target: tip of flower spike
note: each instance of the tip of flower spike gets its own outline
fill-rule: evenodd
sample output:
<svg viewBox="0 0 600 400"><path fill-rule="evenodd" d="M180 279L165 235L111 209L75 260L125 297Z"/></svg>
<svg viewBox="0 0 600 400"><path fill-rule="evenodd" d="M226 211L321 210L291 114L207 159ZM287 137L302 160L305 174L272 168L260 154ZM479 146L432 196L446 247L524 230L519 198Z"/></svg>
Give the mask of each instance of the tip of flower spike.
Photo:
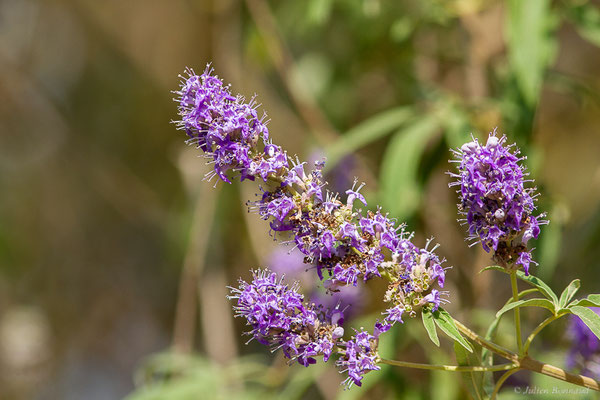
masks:
<svg viewBox="0 0 600 400"><path fill-rule="evenodd" d="M464 222L468 227L469 237L466 239L481 243L485 251L493 253L493 257L502 265L508 266L515 264L521 265L526 273L529 273L530 256L521 255L528 241L538 236L539 232L540 216L534 216L535 206L535 188L524 187L533 181L524 178L528 175L524 166L520 164L526 157L519 157L519 151L514 144L506 145L507 136L498 134L496 129L488 135L486 144L482 146L476 138L461 147L460 151L452 151L459 162L458 173L449 173L457 180L449 186L460 186L458 193L460 197L459 212L465 217Z"/></svg>

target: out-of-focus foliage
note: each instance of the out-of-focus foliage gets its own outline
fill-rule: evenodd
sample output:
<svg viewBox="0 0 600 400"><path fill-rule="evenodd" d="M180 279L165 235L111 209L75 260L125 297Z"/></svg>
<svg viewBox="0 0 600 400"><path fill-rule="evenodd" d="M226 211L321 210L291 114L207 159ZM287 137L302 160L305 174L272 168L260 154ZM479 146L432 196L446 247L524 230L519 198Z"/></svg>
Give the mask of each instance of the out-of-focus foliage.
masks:
<svg viewBox="0 0 600 400"><path fill-rule="evenodd" d="M537 205L549 213L550 225L544 227L534 257L541 263L535 273L558 288L580 276L582 294L597 292L600 251L600 142L599 125L600 5L596 0L304 0L86 1L0 0L0 184L3 190L0 213L0 398L120 398L136 389L130 398L202 398L203 394L236 398L402 398L466 398L469 389L449 373L406 370L387 366L365 378L365 388L342 391L339 376L331 366L289 367L245 356L268 351L256 343L244 344L243 327L233 321L225 289L252 267L265 264L275 246L262 220L247 211L244 202L255 197L257 187L220 185L216 191L202 179L204 162L169 122L176 118L171 92L186 65L201 71L209 61L223 78L249 97L255 92L271 120L269 127L273 140L305 159L314 154L327 154L332 183L338 163L346 174L367 182L367 196L417 231L417 243L434 234L452 270L448 272L452 314L481 326L489 324L510 293L485 274L475 274L489 262L485 254L464 244L464 229L456 221L455 194L447 188L448 149L497 127L519 146L542 194ZM409 321L386 335L385 355L414 362L451 363L452 343L441 338L441 348L423 344L424 328ZM382 287L373 284L364 308L370 315L350 324L369 326L380 309ZM565 336L559 325L541 334L543 348L564 348ZM515 387L561 385L517 373L506 383ZM151 358L132 380L141 359L171 347L178 351ZM499 343L508 343L512 330L504 322L496 332ZM532 328L543 316L525 311L524 331ZM511 399L512 387L502 394Z"/></svg>

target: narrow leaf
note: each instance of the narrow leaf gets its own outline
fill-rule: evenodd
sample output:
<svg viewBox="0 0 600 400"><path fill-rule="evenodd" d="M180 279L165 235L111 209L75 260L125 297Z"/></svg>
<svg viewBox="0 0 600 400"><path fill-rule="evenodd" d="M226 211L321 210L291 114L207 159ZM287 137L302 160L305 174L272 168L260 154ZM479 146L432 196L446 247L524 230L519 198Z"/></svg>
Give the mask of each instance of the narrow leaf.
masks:
<svg viewBox="0 0 600 400"><path fill-rule="evenodd" d="M527 275L522 271L517 271L517 277L522 280L533 286L537 287L545 297L552 301L555 305L559 305L558 297L548 285L540 279L532 275Z"/></svg>
<svg viewBox="0 0 600 400"><path fill-rule="evenodd" d="M580 288L580 281L579 279L575 279L567 286L561 294L559 302L559 307L562 308L566 306Z"/></svg>
<svg viewBox="0 0 600 400"><path fill-rule="evenodd" d="M408 125L400 129L393 137L387 147L381 166L381 197L382 205L394 216L401 219L409 215L419 206L422 188L417 178L418 174L419 163L429 139L438 131L439 123L437 116L433 115L425 115L414 120Z"/></svg>
<svg viewBox="0 0 600 400"><path fill-rule="evenodd" d="M580 318L590 329L597 337L600 340L600 316L590 309L585 307L576 306L571 307L572 312Z"/></svg>
<svg viewBox="0 0 600 400"><path fill-rule="evenodd" d="M573 302L572 301L571 308L572 306L593 307L600 307L600 294L593 294L586 297L588 298L577 300Z"/></svg>
<svg viewBox="0 0 600 400"><path fill-rule="evenodd" d="M443 332L462 346L469 352L474 352L471 346L462 335L461 335L452 318L447 312L440 307L437 311L433 312L434 320L436 324Z"/></svg>
<svg viewBox="0 0 600 400"><path fill-rule="evenodd" d="M509 303L496 313L497 318L506 312L516 308L532 306L535 307L541 307L545 308L549 310L555 315L555 307L553 303L546 299L541 299L535 298L533 299L521 300L514 302Z"/></svg>
<svg viewBox="0 0 600 400"><path fill-rule="evenodd" d="M439 348L440 344L435 325L434 318L432 314L431 310L427 309L427 310L423 309L422 316L423 324L431 340Z"/></svg>
<svg viewBox="0 0 600 400"><path fill-rule="evenodd" d="M373 116L349 130L335 143L328 148L326 152L328 161L327 168L332 168L345 156L370 143L392 132L414 116L414 110L409 107L400 107L382 112Z"/></svg>
<svg viewBox="0 0 600 400"><path fill-rule="evenodd" d="M506 30L509 63L520 91L529 105L533 105L537 102L546 69L553 61L557 46L555 34L556 19L551 8L551 0L508 0L507 5Z"/></svg>

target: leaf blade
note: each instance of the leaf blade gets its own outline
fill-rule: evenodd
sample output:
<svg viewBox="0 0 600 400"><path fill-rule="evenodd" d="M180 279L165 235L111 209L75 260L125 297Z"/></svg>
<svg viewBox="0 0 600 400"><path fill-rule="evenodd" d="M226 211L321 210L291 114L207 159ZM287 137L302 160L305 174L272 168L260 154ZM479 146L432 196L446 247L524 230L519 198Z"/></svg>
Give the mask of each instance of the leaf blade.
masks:
<svg viewBox="0 0 600 400"><path fill-rule="evenodd" d="M569 285L565 288L561 294L559 301L559 307L562 308L566 306L580 288L580 280L578 279L574 279L576 280L571 281Z"/></svg>
<svg viewBox="0 0 600 400"><path fill-rule="evenodd" d="M385 136L391 133L414 116L414 108L405 106L384 111L369 118L347 131L338 141L327 148L326 153L328 161L327 168L332 168L345 156L372 142Z"/></svg>
<svg viewBox="0 0 600 400"><path fill-rule="evenodd" d="M574 306L593 307L600 307L600 294L592 294L587 297L588 298L573 301L570 306L570 307Z"/></svg>
<svg viewBox="0 0 600 400"><path fill-rule="evenodd" d="M517 277L522 280L533 286L537 287L542 293L546 297L553 302L555 306L558 306L559 302L557 295L553 291L548 285L539 278L533 275L527 275L522 271L517 271Z"/></svg>
<svg viewBox="0 0 600 400"><path fill-rule="evenodd" d="M423 309L422 316L423 324L431 340L439 348L440 344L435 324L434 318L431 311Z"/></svg>
<svg viewBox="0 0 600 400"><path fill-rule="evenodd" d="M508 311L516 308L525 307L542 307L547 309L554 314L556 313L556 309L554 304L548 300L539 298L533 298L535 299L520 300L515 302L511 302L506 305L496 313L496 318L498 318Z"/></svg>
<svg viewBox="0 0 600 400"><path fill-rule="evenodd" d="M473 349L469 343L465 338L461 335L452 318L445 310L440 307L437 311L433 312L434 320L437 326L447 335L458 343L468 351L472 353Z"/></svg>
<svg viewBox="0 0 600 400"><path fill-rule="evenodd" d="M382 204L393 216L401 219L412 213L419 206L422 188L417 179L418 173L418 164L429 140L438 130L440 123L436 115L426 115L415 119L395 133L388 145L381 164L381 181L380 196Z"/></svg>
<svg viewBox="0 0 600 400"><path fill-rule="evenodd" d="M586 307L574 306L570 308L573 314L577 315L596 336L600 341L600 315L597 314L592 310Z"/></svg>
<svg viewBox="0 0 600 400"><path fill-rule="evenodd" d="M508 0L507 5L508 16L507 14L505 29L509 63L515 77L516 83L526 102L531 106L537 102L546 70L553 60L556 53L557 44L553 33L555 29L556 19L551 8L550 0L531 0L527 1L517 0Z"/></svg>

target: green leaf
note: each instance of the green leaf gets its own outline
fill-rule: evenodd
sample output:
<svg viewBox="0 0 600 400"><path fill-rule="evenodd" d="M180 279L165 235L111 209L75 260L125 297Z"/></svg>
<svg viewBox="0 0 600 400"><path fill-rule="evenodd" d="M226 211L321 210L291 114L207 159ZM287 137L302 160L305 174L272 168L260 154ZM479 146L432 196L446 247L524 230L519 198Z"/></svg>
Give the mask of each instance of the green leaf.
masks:
<svg viewBox="0 0 600 400"><path fill-rule="evenodd" d="M370 143L387 135L409 120L414 114L414 110L410 107L398 107L375 115L346 132L337 142L328 147L326 153L328 162L326 168L332 168L345 156Z"/></svg>
<svg viewBox="0 0 600 400"><path fill-rule="evenodd" d="M437 333L433 316L431 310L427 309L423 309L422 316L423 324L431 340L435 345L439 347L440 345L439 339Z"/></svg>
<svg viewBox="0 0 600 400"><path fill-rule="evenodd" d="M548 285L540 279L532 275L527 275L522 271L517 271L517 276L518 278L539 289L542 294L554 303L556 307L559 303L558 297Z"/></svg>
<svg viewBox="0 0 600 400"><path fill-rule="evenodd" d="M506 38L508 50L508 59L520 91L528 104L533 106L537 102L546 69L552 62L556 53L557 45L554 33L557 20L552 11L550 0L509 0L507 4L506 23Z"/></svg>
<svg viewBox="0 0 600 400"><path fill-rule="evenodd" d="M397 218L402 219L414 212L420 203L421 191L421 184L417 181L419 162L428 141L439 128L439 119L433 115L428 115L417 118L408 125L397 132L391 140L384 155L381 167L381 192L380 196L383 207Z"/></svg>
<svg viewBox="0 0 600 400"><path fill-rule="evenodd" d="M452 318L445 310L440 307L437 311L433 312L434 320L436 324L443 332L462 346L469 352L473 352L472 348L468 341L461 335Z"/></svg>
<svg viewBox="0 0 600 400"><path fill-rule="evenodd" d="M572 312L580 318L590 329L597 337L600 340L600 316L590 309L585 307L578 306L574 306L570 308Z"/></svg>
<svg viewBox="0 0 600 400"><path fill-rule="evenodd" d="M520 300L515 302L511 302L505 306L496 313L497 318L506 312L511 310L515 308L526 307L541 307L545 308L549 310L554 314L556 309L553 303L546 299L542 299L534 298L535 299Z"/></svg>
<svg viewBox="0 0 600 400"><path fill-rule="evenodd" d="M600 46L600 9L592 4L590 2L579 6L569 8L567 11L567 15L569 19L574 24L576 29L581 36L596 46Z"/></svg>
<svg viewBox="0 0 600 400"><path fill-rule="evenodd" d="M476 372L470 371L468 372L461 372L461 375L466 386L473 399L479 400L483 400L489 397L484 388L484 372ZM458 365L464 366L475 365L481 365L481 360L478 353L468 353L458 342L454 342L454 349Z"/></svg>
<svg viewBox="0 0 600 400"><path fill-rule="evenodd" d="M596 307L600 307L600 294L592 294L587 297L588 298L573 301L571 305L570 306Z"/></svg>
<svg viewBox="0 0 600 400"><path fill-rule="evenodd" d="M580 287L580 281L579 279L575 279L567 286L561 294L559 302L559 307L562 308L566 306L570 301L579 289Z"/></svg>

